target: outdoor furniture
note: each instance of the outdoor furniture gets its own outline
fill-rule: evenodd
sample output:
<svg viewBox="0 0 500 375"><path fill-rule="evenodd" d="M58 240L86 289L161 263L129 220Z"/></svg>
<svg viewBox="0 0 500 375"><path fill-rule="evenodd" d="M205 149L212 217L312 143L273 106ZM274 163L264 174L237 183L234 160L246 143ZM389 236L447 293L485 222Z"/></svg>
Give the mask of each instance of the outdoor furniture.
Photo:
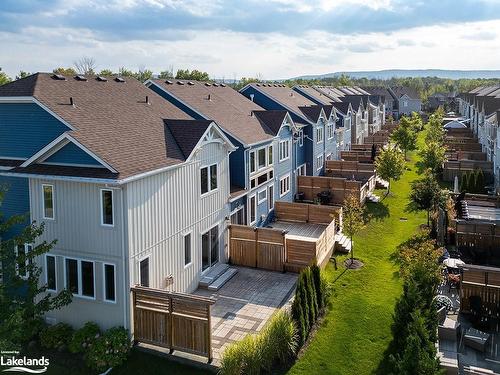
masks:
<svg viewBox="0 0 500 375"><path fill-rule="evenodd" d="M458 269L461 266L465 265L465 261L464 263L461 259L455 258L448 258L443 260L443 263L446 267L454 269Z"/></svg>
<svg viewBox="0 0 500 375"><path fill-rule="evenodd" d="M447 317L446 307L442 306L438 311L439 324L438 327L438 336L440 340L450 340L455 341L457 338L457 332L459 327L459 323L457 321Z"/></svg>
<svg viewBox="0 0 500 375"><path fill-rule="evenodd" d="M490 334L483 332L471 327L466 330L464 336L464 344L478 351L485 352L488 344L490 340L491 336Z"/></svg>

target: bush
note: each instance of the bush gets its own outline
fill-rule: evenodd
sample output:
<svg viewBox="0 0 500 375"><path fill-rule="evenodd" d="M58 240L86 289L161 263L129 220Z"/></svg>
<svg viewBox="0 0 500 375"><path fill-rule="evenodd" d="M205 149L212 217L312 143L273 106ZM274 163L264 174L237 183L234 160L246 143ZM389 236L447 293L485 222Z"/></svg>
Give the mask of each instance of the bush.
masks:
<svg viewBox="0 0 500 375"><path fill-rule="evenodd" d="M323 292L321 274L320 267L315 264L311 266L311 272L315 290L316 292L316 298L318 310L322 309L325 303Z"/></svg>
<svg viewBox="0 0 500 375"><path fill-rule="evenodd" d="M98 325L92 322L87 322L83 327L76 331L74 333L68 346L69 351L73 353L82 353L88 351L89 349L95 342L100 336L101 333Z"/></svg>
<svg viewBox="0 0 500 375"><path fill-rule="evenodd" d="M281 310L276 312L259 334L255 335L248 335L242 340L227 347L224 352L221 361L220 374L225 375L231 375L248 374L252 375L259 374L264 370L269 372L275 362L285 363L295 352L297 348L297 331L290 314Z"/></svg>
<svg viewBox="0 0 500 375"><path fill-rule="evenodd" d="M63 323L58 323L58 324L45 328L40 334L40 343L42 347L50 349L55 349L62 350L66 348L70 339L71 339L73 331L72 327L67 324Z"/></svg>
<svg viewBox="0 0 500 375"><path fill-rule="evenodd" d="M131 347L128 332L129 331L122 327L114 327L105 332L103 335L98 338L88 351L86 357L86 362L89 367L99 371L103 371L111 367L115 367L123 363L127 358Z"/></svg>

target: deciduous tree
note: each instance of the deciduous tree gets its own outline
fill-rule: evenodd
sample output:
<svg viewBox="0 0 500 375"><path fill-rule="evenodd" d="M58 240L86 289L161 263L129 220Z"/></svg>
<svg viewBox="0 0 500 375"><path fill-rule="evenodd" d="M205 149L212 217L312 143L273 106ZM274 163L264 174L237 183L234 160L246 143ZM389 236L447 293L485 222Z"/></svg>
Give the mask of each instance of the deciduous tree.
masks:
<svg viewBox="0 0 500 375"><path fill-rule="evenodd" d="M390 144L383 148L375 160L376 172L382 179L387 180L389 184L387 190L388 195L390 191L390 186L391 180L399 180L404 172L405 164L405 159L403 153L399 150L398 150L394 145Z"/></svg>
<svg viewBox="0 0 500 375"><path fill-rule="evenodd" d="M354 194L349 194L345 199L343 203L342 218L343 232L349 236L351 243L351 264L354 260L354 246L353 239L354 235L360 231L365 225L365 212L364 208L358 198L353 195Z"/></svg>

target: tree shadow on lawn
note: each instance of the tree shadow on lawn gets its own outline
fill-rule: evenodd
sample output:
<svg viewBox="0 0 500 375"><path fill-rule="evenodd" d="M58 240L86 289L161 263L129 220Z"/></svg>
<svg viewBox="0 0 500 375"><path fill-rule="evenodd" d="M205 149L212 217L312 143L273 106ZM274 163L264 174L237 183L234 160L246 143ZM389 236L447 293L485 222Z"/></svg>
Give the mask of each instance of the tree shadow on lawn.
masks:
<svg viewBox="0 0 500 375"><path fill-rule="evenodd" d="M368 202L366 205L367 209L366 211L368 215L367 219L373 219L377 221L379 221L390 216L390 212L387 204L386 204L382 202L374 203Z"/></svg>

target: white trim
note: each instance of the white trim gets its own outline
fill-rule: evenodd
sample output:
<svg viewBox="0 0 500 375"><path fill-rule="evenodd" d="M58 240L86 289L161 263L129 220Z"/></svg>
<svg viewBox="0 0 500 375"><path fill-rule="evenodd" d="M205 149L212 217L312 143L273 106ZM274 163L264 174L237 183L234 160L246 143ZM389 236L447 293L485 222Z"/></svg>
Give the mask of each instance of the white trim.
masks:
<svg viewBox="0 0 500 375"><path fill-rule="evenodd" d="M52 254L45 254L45 282L47 286L47 291L56 292L57 292L58 288L57 273L57 259L56 255ZM55 277L54 282L55 280L56 288L54 289L50 289L48 286L48 262L47 258L51 256L54 260L54 265Z"/></svg>
<svg viewBox="0 0 500 375"><path fill-rule="evenodd" d="M220 238L222 234L223 236L223 231L220 230L219 223L217 223L204 230L201 230L199 234L199 238L201 242L201 247L200 245L201 253L201 274L205 274L209 270L217 264L220 263L220 257L221 243ZM203 271L203 235L208 234L209 242L209 264L207 268ZM215 228L217 228L217 235L218 233L217 240L218 245L217 248L217 260L214 264L212 261L212 255L211 251L212 247L211 236L210 232Z"/></svg>
<svg viewBox="0 0 500 375"><path fill-rule="evenodd" d="M322 125L318 126L315 127L316 144L318 144L323 143L325 138L324 133L324 126ZM321 132L321 140L319 140L318 133L319 129Z"/></svg>
<svg viewBox="0 0 500 375"><path fill-rule="evenodd" d="M182 233L183 243L183 248L184 262L183 260L184 265L184 269L188 268L189 267L193 264L193 231L190 231L183 234ZM190 254L190 262L188 263L186 263L185 242L185 238L189 235L190 237L190 246L189 250Z"/></svg>
<svg viewBox="0 0 500 375"><path fill-rule="evenodd" d="M71 163L67 163L49 162L40 162L39 164L45 165L58 166L78 167L87 168L98 168L107 169L106 167L102 165L82 164L74 163L76 164Z"/></svg>
<svg viewBox="0 0 500 375"><path fill-rule="evenodd" d="M42 183L41 187L42 187L41 191L42 197L42 218L46 220L55 220L55 185L51 184ZM46 210L45 205L44 188L47 187L51 187L52 191L52 217L47 217L45 216Z"/></svg>
<svg viewBox="0 0 500 375"><path fill-rule="evenodd" d="M222 139L223 142L218 141L221 143L225 142L227 145L230 152L236 151L237 147L232 144L232 143L214 121L211 121L211 122L203 134L200 138L188 157L186 158L186 162L189 162L199 149L205 144L204 139L210 131L210 130L214 129Z"/></svg>
<svg viewBox="0 0 500 375"><path fill-rule="evenodd" d="M64 288L69 290L67 282L67 269L66 260L68 259L77 261L77 266L78 288L78 293L72 293L73 296L76 297L89 300L96 300L96 276L95 261L91 260L85 259L69 256L63 256L64 268L63 266L64 274ZM82 295L83 288L81 268L81 262L85 262L92 263L93 269L93 285L94 297Z"/></svg>
<svg viewBox="0 0 500 375"><path fill-rule="evenodd" d="M267 185L265 188L257 191L257 204L260 205L262 203L267 201ZM265 198L261 199L259 196L259 195L264 192L265 194Z"/></svg>
<svg viewBox="0 0 500 375"><path fill-rule="evenodd" d="M40 102L39 100L32 96L21 96L15 97L0 97L0 103L32 103L36 104L72 130L75 130L75 128L45 105Z"/></svg>
<svg viewBox="0 0 500 375"><path fill-rule="evenodd" d="M321 170L324 166L324 161L325 159L323 154L316 156L316 170ZM318 167L318 159L320 159L321 157L322 162L320 167Z"/></svg>
<svg viewBox="0 0 500 375"><path fill-rule="evenodd" d="M291 144L290 139L283 139L285 140L280 140L278 150L278 159L280 163L290 159L291 149ZM284 146L282 150L286 151L286 156L283 158L281 158L281 146L282 144L286 144L287 145L286 149Z"/></svg>
<svg viewBox="0 0 500 375"><path fill-rule="evenodd" d="M27 160L27 158L15 157L4 156L0 156L0 160L16 160L23 161Z"/></svg>
<svg viewBox="0 0 500 375"><path fill-rule="evenodd" d="M267 186L267 195L268 197L267 202L268 212L270 212L274 209L275 205L275 196L274 198L275 191L275 187L274 183L272 183ZM272 189L272 194L269 193L269 190ZM270 203L272 200L272 207L269 206L271 206Z"/></svg>
<svg viewBox="0 0 500 375"><path fill-rule="evenodd" d="M151 260L151 253L148 253L148 254L140 258L138 258L138 264L137 262L138 268L138 284L142 286L141 279L142 281L141 268L141 262L145 260L146 259L148 259L148 287L152 286L151 285L151 266L150 268Z"/></svg>
<svg viewBox="0 0 500 375"><path fill-rule="evenodd" d="M304 138L304 133L303 129L299 129L298 132L299 136L298 138L298 142L297 142L299 147L302 147L303 146Z"/></svg>
<svg viewBox="0 0 500 375"><path fill-rule="evenodd" d="M279 183L280 194L280 198L284 196L290 192L291 186L291 174L289 173L279 179L280 185ZM287 186L285 186L286 188L286 190L282 191L282 182L286 180L288 180Z"/></svg>
<svg viewBox="0 0 500 375"><path fill-rule="evenodd" d="M62 133L61 135L56 138L37 152L20 165L20 167L26 167L40 158L50 151L52 148L66 140L66 142L61 145L58 149L58 150L63 147L68 143L69 143L67 139L66 133Z"/></svg>
<svg viewBox="0 0 500 375"><path fill-rule="evenodd" d="M117 293L116 272L116 264L107 262L102 262L102 276L103 296L103 300L104 302L116 304L117 302ZM106 297L106 286L107 288L106 282L106 278L105 267L108 266L113 266L114 285L114 289L115 299L113 300L108 300Z"/></svg>
<svg viewBox="0 0 500 375"><path fill-rule="evenodd" d="M115 211L114 206L115 206L114 201L114 193L113 189L101 188L99 189L100 209L100 222L101 226L108 227L114 227L115 220L115 216L114 211ZM112 212L112 224L110 224L104 223L104 215L103 208L104 210L103 201L103 191L107 191L111 192L111 198L112 208L111 206Z"/></svg>
<svg viewBox="0 0 500 375"><path fill-rule="evenodd" d="M247 207L248 207L247 212L248 218L248 222L250 226L255 224L257 221L257 197L256 193L254 193L248 196ZM254 208L255 216L255 220L252 221L251 218L251 201L253 197L255 200Z"/></svg>
<svg viewBox="0 0 500 375"><path fill-rule="evenodd" d="M199 183L200 193L200 197L204 197L213 193L219 190L219 167L218 163L211 163L213 164L205 165L201 166L199 169L200 185ZM201 171L206 168L207 168L207 191L203 193L202 191L201 178ZM215 189L211 189L211 167L215 165L216 167L216 181L217 185Z"/></svg>

